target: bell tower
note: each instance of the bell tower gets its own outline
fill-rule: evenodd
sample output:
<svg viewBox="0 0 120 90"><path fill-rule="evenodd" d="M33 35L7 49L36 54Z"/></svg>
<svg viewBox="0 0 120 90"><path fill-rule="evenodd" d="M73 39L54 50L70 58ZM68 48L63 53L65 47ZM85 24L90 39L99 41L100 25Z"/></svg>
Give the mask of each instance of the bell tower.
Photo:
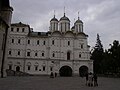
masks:
<svg viewBox="0 0 120 90"><path fill-rule="evenodd" d="M8 26L10 26L10 23L11 21L13 8L11 7L10 6L9 0L1 0L1 4L2 2L1 7L1 8L0 12L1 10L0 14L1 18L5 21Z"/></svg>
<svg viewBox="0 0 120 90"><path fill-rule="evenodd" d="M50 21L50 30L51 32L58 31L58 21L55 16L55 10L54 12L54 16Z"/></svg>
<svg viewBox="0 0 120 90"><path fill-rule="evenodd" d="M80 20L79 15L79 11L78 14L78 19L75 23L75 31L76 33L81 32L83 32L83 22Z"/></svg>

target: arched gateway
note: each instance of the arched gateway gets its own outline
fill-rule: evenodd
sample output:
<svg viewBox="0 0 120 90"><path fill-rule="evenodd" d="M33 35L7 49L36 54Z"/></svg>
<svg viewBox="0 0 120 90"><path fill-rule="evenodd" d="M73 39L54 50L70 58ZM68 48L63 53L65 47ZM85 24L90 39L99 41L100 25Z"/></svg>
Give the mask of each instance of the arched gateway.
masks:
<svg viewBox="0 0 120 90"><path fill-rule="evenodd" d="M88 67L86 66L81 66L79 69L79 74L82 78L83 77L88 73Z"/></svg>
<svg viewBox="0 0 120 90"><path fill-rule="evenodd" d="M59 72L60 76L72 76L72 71L71 67L67 66L64 66L60 68Z"/></svg>

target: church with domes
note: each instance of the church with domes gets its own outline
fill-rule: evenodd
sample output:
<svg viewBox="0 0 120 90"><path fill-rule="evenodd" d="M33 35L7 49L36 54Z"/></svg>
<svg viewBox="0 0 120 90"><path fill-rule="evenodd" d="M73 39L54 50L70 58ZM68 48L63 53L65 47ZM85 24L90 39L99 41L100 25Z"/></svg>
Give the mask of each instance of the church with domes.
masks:
<svg viewBox="0 0 120 90"><path fill-rule="evenodd" d="M84 32L82 19L81 21L79 17L78 18L77 22L76 20L73 27L71 29L70 26L70 20L64 13L63 17L59 18L61 19L59 20L54 16L50 21L50 27L48 31L46 32L35 32L33 28L32 30L30 27L30 25L24 24L22 22L16 23L11 24L11 26L8 37L8 42L7 69L10 70L27 73L34 75L50 75L51 72L56 73L60 76L84 76L86 73L93 72L93 62L94 61L90 60L90 47L87 40L88 36Z"/></svg>

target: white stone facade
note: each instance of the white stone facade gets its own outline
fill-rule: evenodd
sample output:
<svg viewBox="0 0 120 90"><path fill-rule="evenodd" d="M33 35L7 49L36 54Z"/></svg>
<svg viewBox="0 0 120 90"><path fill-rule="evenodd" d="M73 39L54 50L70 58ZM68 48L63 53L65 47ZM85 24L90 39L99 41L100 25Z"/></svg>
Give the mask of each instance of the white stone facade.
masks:
<svg viewBox="0 0 120 90"><path fill-rule="evenodd" d="M20 71L25 72L30 74L39 75L48 75L52 72L57 73L62 76L70 76L79 75L83 73L89 72L93 72L93 62L94 61L90 60L90 52L87 40L88 35L86 35L83 31L83 23L78 17L78 19L75 23L75 26L70 29L70 20L64 15L59 21L54 17L50 22L50 30L47 32L35 32L31 29L29 25L24 24L20 22L21 23L16 23L11 25L11 29L9 33L8 40L9 38L8 44L9 42L8 49L8 60L7 65L8 65L7 69L10 69L16 71ZM83 68L81 70L81 67L85 67Z"/></svg>

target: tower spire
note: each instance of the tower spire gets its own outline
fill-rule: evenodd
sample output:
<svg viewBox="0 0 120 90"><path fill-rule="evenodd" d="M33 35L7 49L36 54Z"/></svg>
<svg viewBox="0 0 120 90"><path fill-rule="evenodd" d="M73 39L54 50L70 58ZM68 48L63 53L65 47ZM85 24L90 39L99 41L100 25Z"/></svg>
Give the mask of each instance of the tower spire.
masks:
<svg viewBox="0 0 120 90"><path fill-rule="evenodd" d="M54 19L55 17L55 9L54 11Z"/></svg>
<svg viewBox="0 0 120 90"><path fill-rule="evenodd" d="M65 15L65 5L64 7L64 17Z"/></svg>
<svg viewBox="0 0 120 90"><path fill-rule="evenodd" d="M79 11L78 13L78 21L79 19Z"/></svg>

